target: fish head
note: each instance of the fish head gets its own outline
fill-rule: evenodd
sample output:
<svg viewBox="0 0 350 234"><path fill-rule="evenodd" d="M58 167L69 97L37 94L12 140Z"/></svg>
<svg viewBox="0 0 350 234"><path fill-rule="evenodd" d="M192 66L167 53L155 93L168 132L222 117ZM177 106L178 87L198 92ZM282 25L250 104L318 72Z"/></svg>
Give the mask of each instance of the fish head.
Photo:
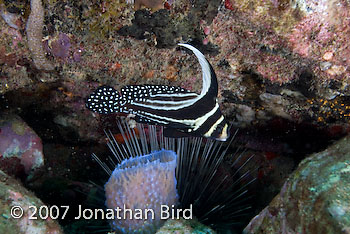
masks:
<svg viewBox="0 0 350 234"><path fill-rule="evenodd" d="M96 112L102 114L109 114L113 113L120 112L120 102L121 102L119 93L113 88L109 86L104 85L99 87L85 99L85 104L88 109L94 112Z"/></svg>

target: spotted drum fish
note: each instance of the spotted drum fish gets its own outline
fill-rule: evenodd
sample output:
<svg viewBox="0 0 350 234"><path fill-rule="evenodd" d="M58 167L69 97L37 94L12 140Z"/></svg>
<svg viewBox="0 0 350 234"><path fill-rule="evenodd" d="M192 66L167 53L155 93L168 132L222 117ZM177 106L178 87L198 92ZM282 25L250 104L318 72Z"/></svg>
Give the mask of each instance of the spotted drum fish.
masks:
<svg viewBox="0 0 350 234"><path fill-rule="evenodd" d="M221 141L225 141L229 137L228 126L220 110L217 99L218 91L218 85L216 75L211 65L200 51L192 46L187 44L178 44L191 50L197 58L200 64L202 71L203 86L200 94L195 93L180 87L160 85L129 85L122 88L120 93L112 87L106 86L102 86L89 95L86 101L87 108L95 112L104 114L117 113L122 113L129 114L136 122L154 125L160 125L164 126L164 135L170 137L177 137L189 135L211 138Z"/></svg>

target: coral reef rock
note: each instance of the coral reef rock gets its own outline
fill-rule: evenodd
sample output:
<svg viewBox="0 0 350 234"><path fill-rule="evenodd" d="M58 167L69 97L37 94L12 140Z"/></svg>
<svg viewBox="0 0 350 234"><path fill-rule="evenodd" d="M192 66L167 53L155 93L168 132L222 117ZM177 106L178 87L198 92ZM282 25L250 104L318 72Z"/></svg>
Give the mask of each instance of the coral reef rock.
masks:
<svg viewBox="0 0 350 234"><path fill-rule="evenodd" d="M234 47L237 57L246 55L246 62L253 58L255 62L252 68L266 79L279 83L291 82L298 76L301 67L307 64L316 76L323 80L344 79L349 75L347 68L349 61L342 60L349 55L349 49L346 45L349 29L349 2L341 0L319 1L314 0L296 1L275 1L246 0L242 1L226 0L225 4L226 8L234 12L235 23L231 20L220 20L227 15L218 16L214 21L214 30L217 34L213 42L222 46ZM246 45L242 46L242 42L255 44L250 47ZM253 42L245 42L250 36Z"/></svg>
<svg viewBox="0 0 350 234"><path fill-rule="evenodd" d="M0 171L0 209L2 221L0 224L0 233L28 233L45 234L43 233L58 234L63 233L60 227L56 222L56 221L50 218L40 218L38 211L40 207L45 207L43 203L32 193L27 190L16 180L8 176L2 171ZM38 208L34 214L34 207ZM17 214L18 218L14 218Z"/></svg>
<svg viewBox="0 0 350 234"><path fill-rule="evenodd" d="M2 116L4 117L0 120L0 168L10 174L15 176L20 177L24 174L29 175L35 170L43 166L44 162L43 148L42 143L40 138L19 116L13 115Z"/></svg>
<svg viewBox="0 0 350 234"><path fill-rule="evenodd" d="M349 233L350 229L350 159L350 137L349 135L322 152L316 153L305 159L301 162L296 170L288 179L283 186L279 195L276 196L269 205L254 218L251 221L245 229L243 233Z"/></svg>

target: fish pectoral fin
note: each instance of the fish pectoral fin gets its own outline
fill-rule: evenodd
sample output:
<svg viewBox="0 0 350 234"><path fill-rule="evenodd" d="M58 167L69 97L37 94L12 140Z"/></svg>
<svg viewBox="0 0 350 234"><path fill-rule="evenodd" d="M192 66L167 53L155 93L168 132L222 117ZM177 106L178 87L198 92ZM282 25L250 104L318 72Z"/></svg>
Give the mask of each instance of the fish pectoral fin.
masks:
<svg viewBox="0 0 350 234"><path fill-rule="evenodd" d="M164 136L170 138L176 138L189 137L192 136L187 133L176 130L178 129L171 128L167 127L169 128L164 128L163 131Z"/></svg>

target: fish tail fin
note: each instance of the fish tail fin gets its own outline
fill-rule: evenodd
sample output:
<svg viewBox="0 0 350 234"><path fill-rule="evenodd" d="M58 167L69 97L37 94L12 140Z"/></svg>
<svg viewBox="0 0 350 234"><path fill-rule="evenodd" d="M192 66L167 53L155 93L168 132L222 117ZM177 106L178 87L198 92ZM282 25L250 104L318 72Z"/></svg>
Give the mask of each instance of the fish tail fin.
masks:
<svg viewBox="0 0 350 234"><path fill-rule="evenodd" d="M121 104L120 106L121 98L121 97L118 91L113 88L109 86L100 86L92 93L87 97L85 102L87 108L94 112L97 112L103 114L108 114L118 112L120 112Z"/></svg>

